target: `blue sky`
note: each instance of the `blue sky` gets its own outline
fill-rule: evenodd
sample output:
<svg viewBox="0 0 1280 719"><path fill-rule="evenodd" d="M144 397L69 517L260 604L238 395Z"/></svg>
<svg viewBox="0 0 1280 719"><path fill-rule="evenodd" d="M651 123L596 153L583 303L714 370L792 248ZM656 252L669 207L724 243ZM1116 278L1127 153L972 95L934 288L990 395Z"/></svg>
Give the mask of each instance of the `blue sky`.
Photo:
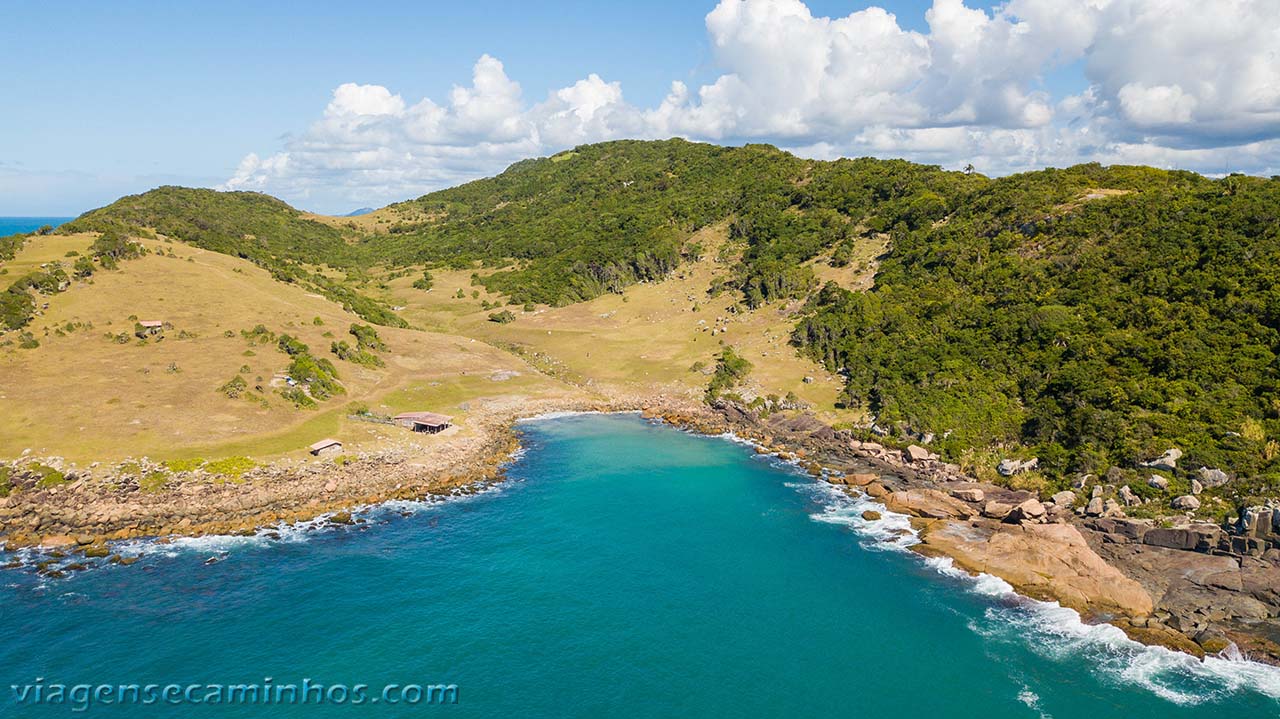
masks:
<svg viewBox="0 0 1280 719"><path fill-rule="evenodd" d="M1205 113L1209 99L1178 77L1151 77L1109 54L1104 68L1091 54L1102 22L1083 1L1064 0L1045 15L1046 0L1018 0L1002 13L1000 4L971 2L944 9L965 27L948 37L925 20L933 0L862 2L763 0L713 2L539 3L474 0L464 3L375 2L292 5L230 1L213 3L5 3L0 28L0 89L7 112L0 113L0 215L72 214L163 183L262 189L309 208L332 212L409 197L438 185L500 170L504 163L581 140L678 135L720 142L766 140L809 155L882 154L946 163L1016 152L1016 161L991 160L986 171L1001 172L1087 157L1103 132L1113 155L1194 167L1210 160L1190 124L1213 122L1217 136L1259 135L1222 114ZM454 86L469 87L484 55L501 62L501 80L518 86L521 106L502 105L527 135L497 134L433 131L429 140L405 138L424 97L454 113L449 96ZM820 68L801 55L821 43L858 45L857 65L883 63L883 70L867 78L855 68ZM337 89L346 83L379 88L404 101L394 106L334 105ZM954 39L980 37L1003 66L969 59L940 60ZM824 18L844 18L877 4L896 16L895 28L862 13L834 35ZM1243 169L1265 171L1275 161L1270 147L1234 150ZM1081 120L1070 113L1083 113L1096 134L1064 154L1061 133ZM947 134L960 127L977 140L966 156L946 156ZM684 83L692 96L680 107L656 117L675 80ZM812 82L807 94L795 94L770 71L781 66ZM547 102L550 94L594 76L600 79L570 100ZM718 82L730 92L719 106L698 97L698 90ZM887 99L876 110L864 107L841 88ZM316 130L322 118L345 112L349 120ZM260 168L244 162L250 152L257 159L288 158ZM922 58L916 73L881 81ZM1151 102L1158 112L1133 111L1133 98ZM469 142L490 147L462 163ZM340 153L358 146L366 152L359 162ZM386 167L369 165L373 150L386 156ZM1256 111L1257 92L1236 103ZM1029 66L1011 74L1021 52ZM1028 44L1018 33L1044 36ZM607 94L614 82L622 99Z"/></svg>

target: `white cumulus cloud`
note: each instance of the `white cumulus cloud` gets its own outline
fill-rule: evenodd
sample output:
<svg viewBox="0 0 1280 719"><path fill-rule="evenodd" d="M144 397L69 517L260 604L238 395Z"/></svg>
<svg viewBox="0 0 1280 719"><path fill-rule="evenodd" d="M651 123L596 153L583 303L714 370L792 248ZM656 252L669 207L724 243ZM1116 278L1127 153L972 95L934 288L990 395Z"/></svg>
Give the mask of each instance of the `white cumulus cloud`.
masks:
<svg viewBox="0 0 1280 719"><path fill-rule="evenodd" d="M815 16L801 0L721 0L704 20L718 75L695 89L675 80L662 103L645 109L626 102L621 85L595 73L531 102L496 57L480 56L468 85L454 87L442 105L425 98L412 104L382 85L341 84L317 120L269 157L248 153L223 188L270 191L300 205L333 210L400 199L498 171L513 161L603 139L679 137L723 142L767 141L813 157L868 155L901 157L957 167L971 162L984 172L1001 173L1086 161L1139 162L1217 172L1227 169L1273 174L1280 168L1280 0L1012 0L992 11L965 6L964 0L935 0L925 16L927 33L907 29L887 10L871 5L837 18ZM1055 92L1050 76L1072 74L1083 91Z"/></svg>

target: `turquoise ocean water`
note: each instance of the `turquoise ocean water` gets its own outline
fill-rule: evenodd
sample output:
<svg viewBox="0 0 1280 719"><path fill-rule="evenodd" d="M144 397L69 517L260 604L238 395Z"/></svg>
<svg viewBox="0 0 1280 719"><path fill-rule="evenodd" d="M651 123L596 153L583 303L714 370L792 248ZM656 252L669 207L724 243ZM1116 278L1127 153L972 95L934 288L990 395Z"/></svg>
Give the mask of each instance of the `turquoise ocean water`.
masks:
<svg viewBox="0 0 1280 719"><path fill-rule="evenodd" d="M868 524L859 519L863 506L729 439L694 436L629 415L584 415L521 424L526 450L510 471L511 481L486 494L434 504L402 503L369 510L364 526L288 528L278 538L219 538L127 546L126 553L143 552L138 564L97 568L46 581L23 569L0 573L1 683L215 684L272 683L457 684L458 703L445 706L362 705L90 707L87 716L819 717L1271 717L1280 713L1280 674L1253 664L1216 660L1206 663L1129 643L1111 629L1084 627L1067 610L1015 598L996 579L973 580L917 558L890 541L899 520ZM8 686L0 716L75 716L68 705L19 706Z"/></svg>
<svg viewBox="0 0 1280 719"><path fill-rule="evenodd" d="M56 227L74 218L68 217L0 217L0 237L18 233L31 232L45 225Z"/></svg>

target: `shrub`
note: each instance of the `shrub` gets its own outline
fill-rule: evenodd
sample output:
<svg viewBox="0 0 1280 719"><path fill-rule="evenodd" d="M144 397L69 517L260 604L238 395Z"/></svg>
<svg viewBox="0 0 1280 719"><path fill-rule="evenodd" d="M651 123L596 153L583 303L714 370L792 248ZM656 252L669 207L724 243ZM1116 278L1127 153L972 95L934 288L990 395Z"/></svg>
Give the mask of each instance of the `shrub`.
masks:
<svg viewBox="0 0 1280 719"><path fill-rule="evenodd" d="M129 240L128 236L116 229L110 229L101 233L91 246L89 251L98 258L104 269L116 269L120 261L141 257L147 250L140 244Z"/></svg>
<svg viewBox="0 0 1280 719"><path fill-rule="evenodd" d="M372 326L357 324L352 324L349 329L349 332L357 341L359 348L364 349L378 351L386 351L388 348L381 340L376 330Z"/></svg>
<svg viewBox="0 0 1280 719"><path fill-rule="evenodd" d="M384 366L383 360L377 356L369 352L356 348L351 347L346 341L338 341L331 343L331 352L341 360L348 361L367 367L379 367Z"/></svg>
<svg viewBox="0 0 1280 719"><path fill-rule="evenodd" d="M237 375L230 380L219 387L217 391L231 399L237 399L241 397L243 393L247 391L248 387L247 383L241 376Z"/></svg>
<svg viewBox="0 0 1280 719"><path fill-rule="evenodd" d="M192 472L202 467L205 463L204 458L187 458L189 459L170 460L163 462L164 466L170 471L175 473L182 472Z"/></svg>
<svg viewBox="0 0 1280 719"><path fill-rule="evenodd" d="M90 257L81 256L75 262L73 266L73 274L78 279L84 279L89 277L94 274L96 268Z"/></svg>
<svg viewBox="0 0 1280 719"><path fill-rule="evenodd" d="M63 484L67 481L64 474L60 471L52 467L39 463L32 463L26 466L26 470L38 476L34 486L41 488L47 488L57 486Z"/></svg>
<svg viewBox="0 0 1280 719"><path fill-rule="evenodd" d="M277 347L283 352L293 357L307 354L310 348L305 344L288 334L281 334L277 342Z"/></svg>
<svg viewBox="0 0 1280 719"><path fill-rule="evenodd" d="M34 315L36 304L33 298L24 290L11 288L4 292L0 292L0 324L6 330L16 330L26 326L31 320Z"/></svg>
<svg viewBox="0 0 1280 719"><path fill-rule="evenodd" d="M515 321L516 317L510 310L504 310L503 311L489 314L488 319L489 321L501 324L509 323Z"/></svg>
<svg viewBox="0 0 1280 719"><path fill-rule="evenodd" d="M19 233L11 235L0 237L0 259L5 261L13 259L26 243L27 235ZM1 273L6 270L0 270Z"/></svg>
<svg viewBox="0 0 1280 719"><path fill-rule="evenodd" d="M241 336L252 344L256 345L269 343L275 341L276 335L262 324L257 324L251 330L240 330Z"/></svg>
<svg viewBox="0 0 1280 719"><path fill-rule="evenodd" d="M752 363L740 356L732 346L726 346L717 357L717 364L711 380L706 391L706 399L709 403L719 398L722 394L735 386L748 375L753 367Z"/></svg>
<svg viewBox="0 0 1280 719"><path fill-rule="evenodd" d="M170 476L164 470L157 470L146 474L139 479L139 487L141 491L148 492L158 492L163 490Z"/></svg>
<svg viewBox="0 0 1280 719"><path fill-rule="evenodd" d="M328 360L322 358L318 359L307 353L302 353L294 357L287 370L289 376L297 382L305 384L311 398L317 400L324 400L336 394L341 394L346 391L338 381L338 376L335 366Z"/></svg>
<svg viewBox="0 0 1280 719"><path fill-rule="evenodd" d="M239 478L259 465L254 460L246 456L235 456L209 461L204 464L204 469L211 473L228 477Z"/></svg>
<svg viewBox="0 0 1280 719"><path fill-rule="evenodd" d="M317 407L315 400L311 397L300 387L291 387L281 391L281 396L292 403L295 407L300 408L312 409Z"/></svg>

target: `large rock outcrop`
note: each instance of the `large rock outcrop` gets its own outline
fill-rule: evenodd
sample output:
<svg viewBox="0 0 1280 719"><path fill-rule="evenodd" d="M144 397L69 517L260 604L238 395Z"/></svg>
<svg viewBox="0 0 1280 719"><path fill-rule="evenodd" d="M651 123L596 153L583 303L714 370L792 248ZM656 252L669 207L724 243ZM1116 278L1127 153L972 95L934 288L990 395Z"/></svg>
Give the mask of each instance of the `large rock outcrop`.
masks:
<svg viewBox="0 0 1280 719"><path fill-rule="evenodd" d="M935 489L912 489L894 492L882 500L887 508L891 511L929 519L964 519L976 516L980 512L964 502Z"/></svg>
<svg viewBox="0 0 1280 719"><path fill-rule="evenodd" d="M1147 616L1154 610L1151 597L1141 585L1104 561L1087 543L1075 526L1068 524L1010 524L979 520L969 522L943 521L932 523L921 532L926 552L941 553L953 558L957 566L974 573L987 573L1008 581L1019 592L1036 598L1053 599L1084 614L1118 614L1126 616Z"/></svg>

